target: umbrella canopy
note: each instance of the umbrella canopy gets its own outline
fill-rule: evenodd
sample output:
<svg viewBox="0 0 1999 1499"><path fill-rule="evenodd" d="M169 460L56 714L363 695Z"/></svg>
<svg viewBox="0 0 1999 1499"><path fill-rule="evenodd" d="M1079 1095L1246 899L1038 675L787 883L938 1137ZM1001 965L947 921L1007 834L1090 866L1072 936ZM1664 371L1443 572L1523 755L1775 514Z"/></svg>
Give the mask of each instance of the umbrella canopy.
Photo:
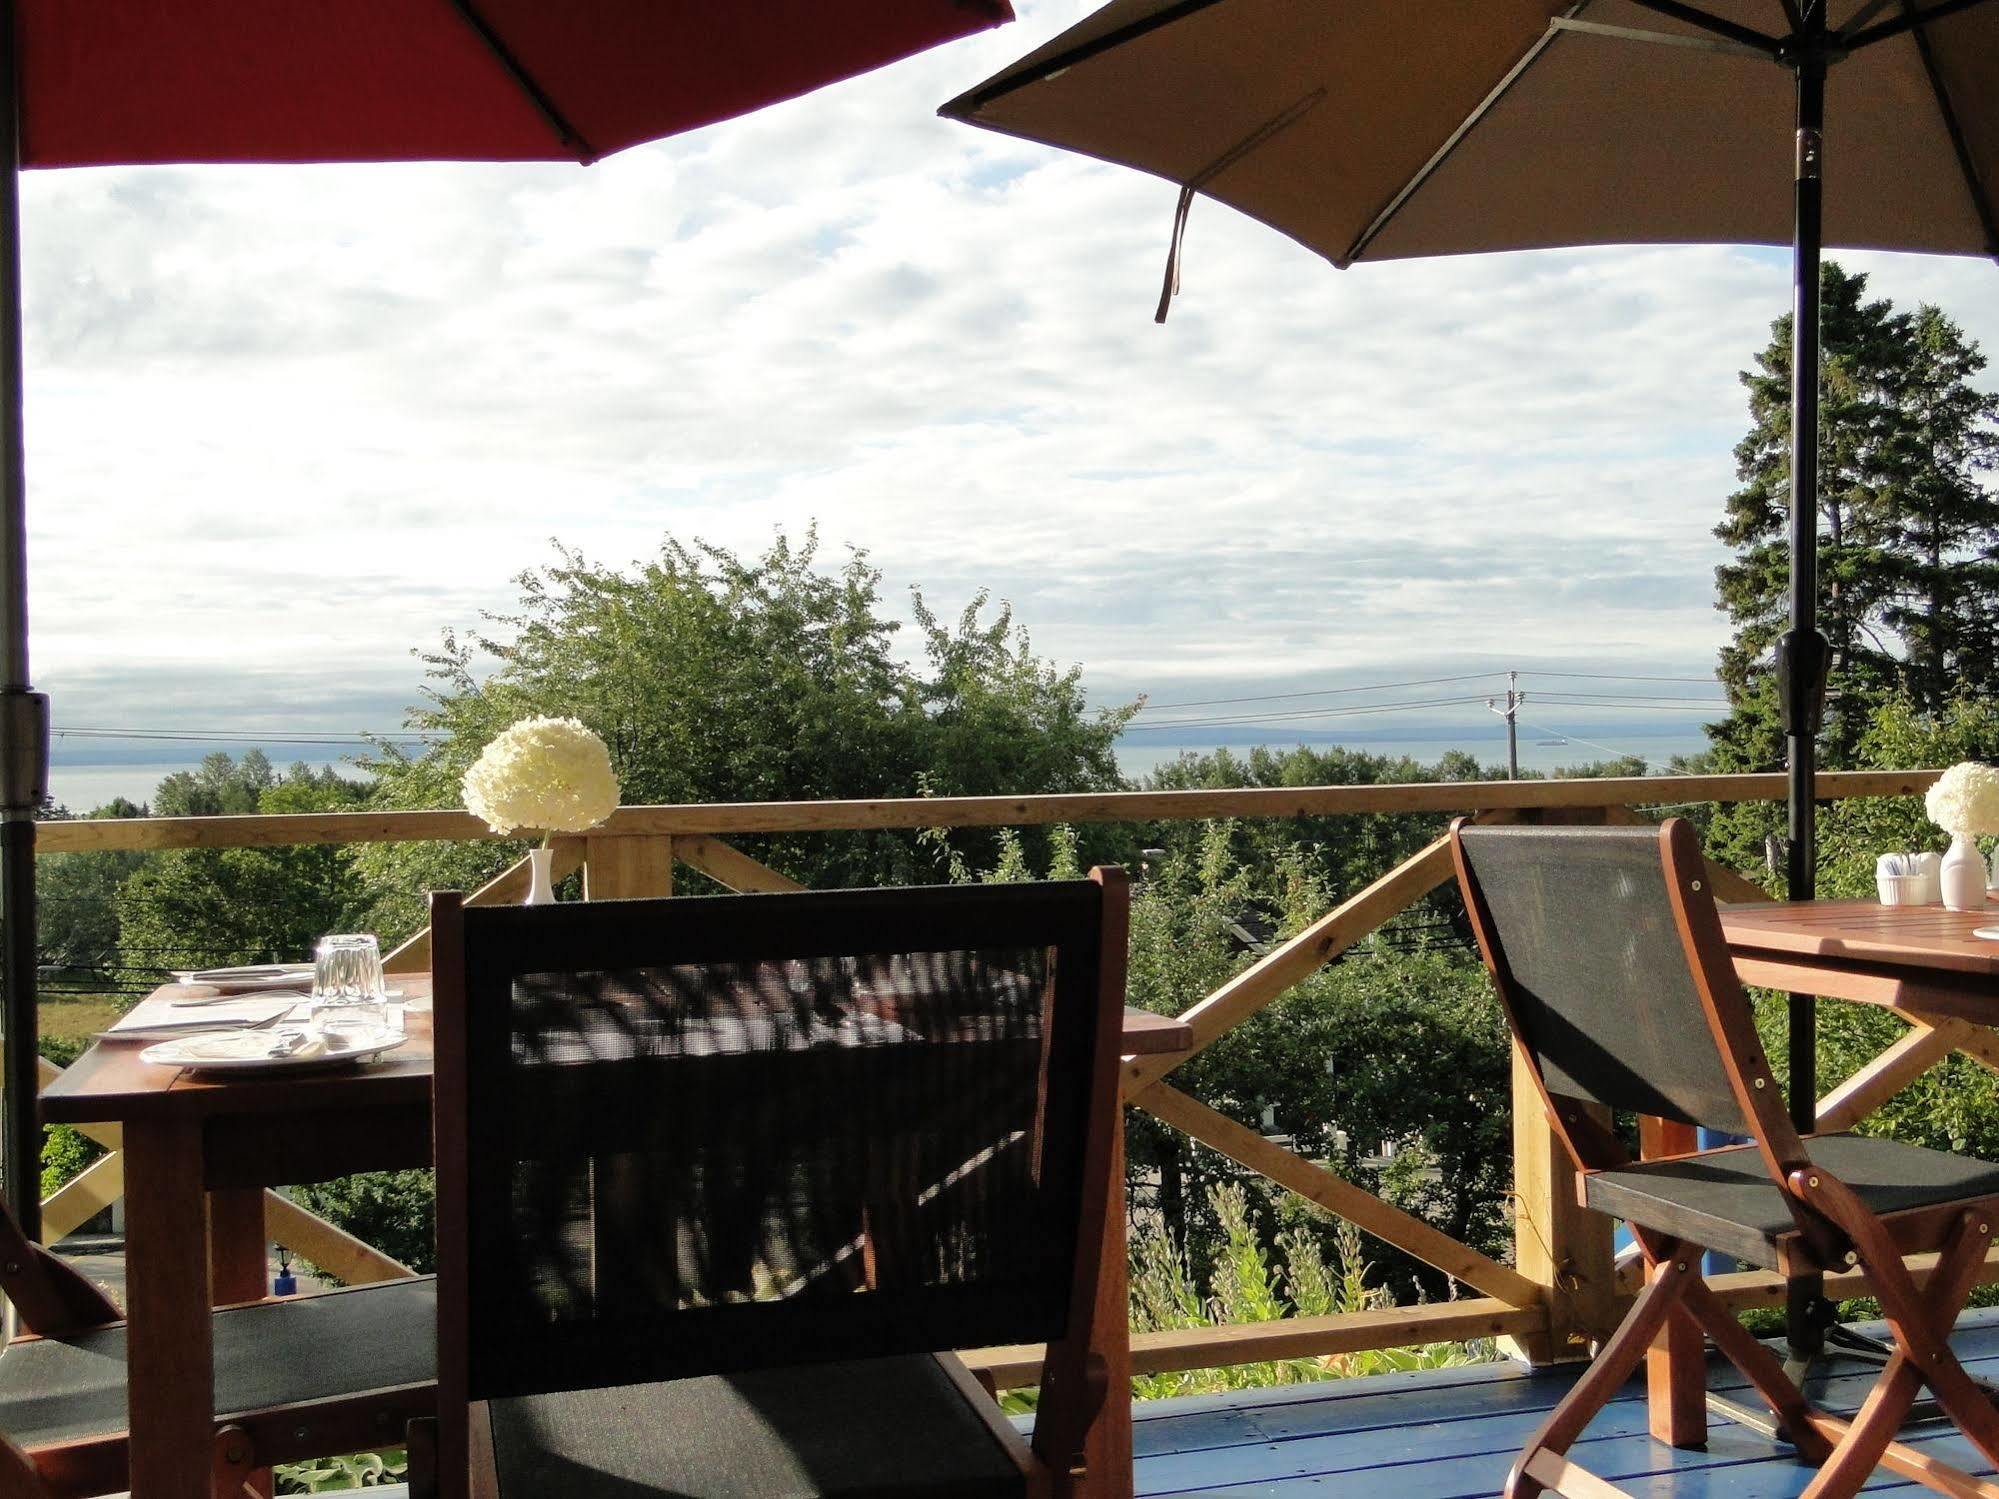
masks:
<svg viewBox="0 0 1999 1499"><path fill-rule="evenodd" d="M866 6L830 5L820 0L404 0L128 0L80 5L68 0L15 0L20 76L20 164L28 167L153 163L595 159L621 149L740 115L1010 19L1007 0L870 0Z"/></svg>
<svg viewBox="0 0 1999 1499"><path fill-rule="evenodd" d="M1363 260L1612 243L1740 242L1794 245L1790 626L1776 652L1790 774L1788 880L1794 898L1813 895L1815 746L1829 652L1815 626L1818 469L1819 268L1821 245L1999 256L1993 187L1999 176L1999 0L1118 0L942 109L950 117L1149 171L1182 185L1158 317L1177 288L1179 242L1193 197L1206 193L1272 226L1342 267ZM1790 1033L1791 1111L1803 1130L1814 1124L1814 1019L1810 997L1793 996Z"/></svg>
<svg viewBox="0 0 1999 1499"><path fill-rule="evenodd" d="M1261 220L1341 267L1356 261L1611 243L1792 243L1795 90L1789 56L1792 0L1703 0L1698 9L1616 0L1119 0L943 108L946 116L1164 176ZM1846 1L1828 21L1833 37L1864 12L1869 18L1828 61L1823 151L1833 183L1823 218L1825 242L1847 247L1999 255L1990 188L1999 178L1999 5L1929 2L1918 24L1914 7Z"/></svg>
<svg viewBox="0 0 1999 1499"><path fill-rule="evenodd" d="M30 1237L39 1227L34 822L47 788L48 701L30 688L27 627L17 168L156 163L595 160L609 153L746 113L1013 18L1008 0L870 0L863 6L806 0L370 0L0 0L0 157L10 170L0 171L0 903L0 980L4 980L5 1104L0 1161L8 1203Z"/></svg>

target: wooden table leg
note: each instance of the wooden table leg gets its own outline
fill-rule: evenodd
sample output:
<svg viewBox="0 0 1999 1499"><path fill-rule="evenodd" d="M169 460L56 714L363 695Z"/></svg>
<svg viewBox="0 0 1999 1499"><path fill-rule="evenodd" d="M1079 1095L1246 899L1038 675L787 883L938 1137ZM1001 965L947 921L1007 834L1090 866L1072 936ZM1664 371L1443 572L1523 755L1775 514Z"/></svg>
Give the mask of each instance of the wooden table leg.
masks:
<svg viewBox="0 0 1999 1499"><path fill-rule="evenodd" d="M128 1368L130 1391L131 1499L210 1499L214 1361L210 1320L209 1239L202 1166L202 1128L199 1121L129 1121L125 1127Z"/></svg>
<svg viewBox="0 0 1999 1499"><path fill-rule="evenodd" d="M209 1193L209 1226L213 1304L220 1307L267 1297L268 1250L262 1188L217 1190Z"/></svg>
<svg viewBox="0 0 1999 1499"><path fill-rule="evenodd" d="M208 1194L212 1301L216 1307L263 1299L268 1295L269 1252L264 1212L264 1193L261 1187L213 1191ZM240 1494L255 1499L271 1499L275 1483L269 1468L255 1469L225 1491L234 1499Z"/></svg>
<svg viewBox="0 0 1999 1499"><path fill-rule="evenodd" d="M1102 1354L1108 1367L1108 1387L1099 1418L1087 1434L1084 1451L1091 1499L1133 1499L1133 1430L1129 1320L1128 1258L1126 1231L1124 1116L1121 1106L1110 1152L1112 1198L1107 1223L1091 1346Z"/></svg>
<svg viewBox="0 0 1999 1499"><path fill-rule="evenodd" d="M1646 1355L1649 1428L1652 1437L1677 1448L1705 1447L1707 1437L1704 1340L1697 1326L1687 1317L1676 1312L1669 1315ZM1690 1152L1698 1146L1695 1126L1648 1116L1640 1116L1641 1157L1648 1159Z"/></svg>

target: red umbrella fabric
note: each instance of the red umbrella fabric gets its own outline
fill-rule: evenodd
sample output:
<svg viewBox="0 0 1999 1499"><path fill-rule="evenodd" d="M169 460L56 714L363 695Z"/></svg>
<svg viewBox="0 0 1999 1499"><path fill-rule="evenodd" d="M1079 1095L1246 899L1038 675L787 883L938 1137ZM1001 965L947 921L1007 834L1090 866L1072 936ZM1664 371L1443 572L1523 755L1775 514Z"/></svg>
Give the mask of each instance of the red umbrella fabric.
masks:
<svg viewBox="0 0 1999 1499"><path fill-rule="evenodd" d="M254 0L17 0L22 167L150 163L438 160L591 160L631 146L736 116L1012 19L1008 0L869 0L863 5L793 0Z"/></svg>

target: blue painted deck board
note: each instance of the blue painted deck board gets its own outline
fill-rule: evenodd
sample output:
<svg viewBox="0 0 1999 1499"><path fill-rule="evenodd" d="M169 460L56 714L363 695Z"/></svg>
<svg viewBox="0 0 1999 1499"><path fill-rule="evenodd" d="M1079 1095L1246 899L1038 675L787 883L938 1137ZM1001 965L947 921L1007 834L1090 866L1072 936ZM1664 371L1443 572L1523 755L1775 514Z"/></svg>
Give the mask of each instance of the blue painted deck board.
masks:
<svg viewBox="0 0 1999 1499"><path fill-rule="evenodd" d="M1574 1370L1529 1371L1515 1364L1499 1364L1141 1403L1134 1412L1137 1494L1152 1499L1464 1499L1496 1494L1519 1447L1572 1381ZM1796 1499L1811 1476L1782 1446L1714 1417L1706 1451L1674 1451L1648 1436L1642 1384L1635 1382L1594 1420L1571 1455L1640 1499ZM1999 1309L1967 1314L1952 1342L1962 1358L1987 1378L1999 1380ZM1914 1427L1904 1437L1973 1472L1993 1471L1946 1423ZM1858 1365L1853 1373L1813 1387L1814 1398L1851 1408L1873 1377ZM1732 1368L1711 1364L1711 1388L1740 1390ZM1868 1492L1922 1490L1890 1475L1877 1475Z"/></svg>

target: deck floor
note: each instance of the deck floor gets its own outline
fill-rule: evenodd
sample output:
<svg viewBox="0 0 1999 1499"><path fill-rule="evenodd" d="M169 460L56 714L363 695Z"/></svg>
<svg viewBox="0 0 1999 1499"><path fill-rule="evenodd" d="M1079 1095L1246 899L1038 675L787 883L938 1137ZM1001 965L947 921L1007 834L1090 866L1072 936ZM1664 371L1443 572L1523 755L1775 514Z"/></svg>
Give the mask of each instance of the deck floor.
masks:
<svg viewBox="0 0 1999 1499"><path fill-rule="evenodd" d="M1279 1495L1286 1499L1450 1499L1497 1494L1517 1450L1574 1378L1574 1369L1535 1371L1506 1363L1141 1403L1135 1418L1136 1492L1151 1499L1256 1499ZM1642 1499L1796 1499L1811 1475L1785 1448L1725 1420L1712 1417L1707 1451L1676 1451L1648 1438L1642 1383L1635 1382L1600 1413L1572 1452L1573 1458ZM1999 1383L1999 1309L1967 1314L1952 1344L1975 1372ZM1904 1439L1934 1447L1943 1460L1981 1474L1993 1471L1946 1423L1911 1426ZM1860 1365L1839 1365L1811 1394L1823 1404L1851 1409L1873 1378ZM1742 1387L1732 1368L1713 1365L1710 1387L1725 1393ZM1920 1487L1878 1473L1868 1492Z"/></svg>

